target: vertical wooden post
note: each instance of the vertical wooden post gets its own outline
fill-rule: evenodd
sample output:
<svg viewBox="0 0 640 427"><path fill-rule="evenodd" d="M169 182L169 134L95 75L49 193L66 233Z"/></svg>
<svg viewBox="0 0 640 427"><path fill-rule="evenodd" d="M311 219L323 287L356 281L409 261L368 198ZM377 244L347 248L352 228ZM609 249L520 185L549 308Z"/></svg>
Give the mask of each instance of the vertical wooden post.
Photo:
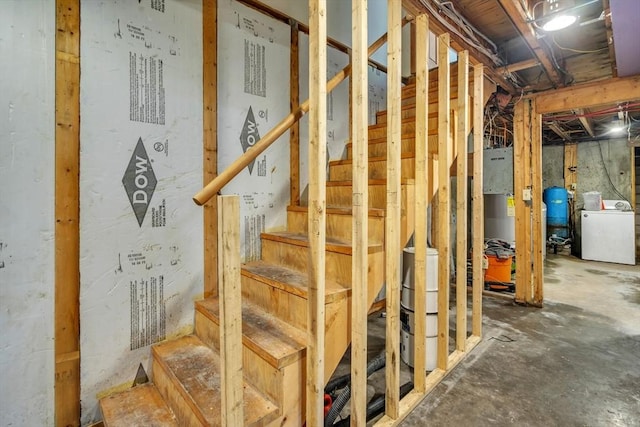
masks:
<svg viewBox="0 0 640 427"><path fill-rule="evenodd" d="M574 190L574 188L577 184L577 143L565 143L564 148L564 185L567 190Z"/></svg>
<svg viewBox="0 0 640 427"><path fill-rule="evenodd" d="M300 206L300 154L299 131L299 122L297 119L290 128L290 205L295 206ZM299 103L299 31L297 22L291 22L291 29L290 66L290 112L298 111Z"/></svg>
<svg viewBox="0 0 640 427"><path fill-rule="evenodd" d="M319 426L323 423L324 383L325 275L326 212L326 97L327 91L326 68L326 21L327 17L326 0L309 0L309 106L309 205L308 214L309 248L310 254L307 325L307 348L306 421L308 426Z"/></svg>
<svg viewBox="0 0 640 427"><path fill-rule="evenodd" d="M531 112L531 152L532 184L532 226L531 231L532 235L531 239L533 248L533 294L530 302L537 306L541 306L543 301L543 250L546 243L542 239L542 227L547 225L542 223L542 199L543 195L542 182L542 116L535 111L535 100L533 98Z"/></svg>
<svg viewBox="0 0 640 427"><path fill-rule="evenodd" d="M473 235L472 252L473 256L472 303L472 335L476 337L482 337L482 292L484 284L483 270L484 242L484 211L483 188L483 134L484 100L483 89L484 73L482 64L474 64L473 121L473 139L474 143L473 164Z"/></svg>
<svg viewBox="0 0 640 427"><path fill-rule="evenodd" d="M467 235L468 171L468 145L467 141L469 130L468 116L469 92L468 88L469 82L469 55L467 50L458 53L458 101L457 116L458 122L456 139L457 153L457 172L456 223L456 234L457 238L456 247L456 349L460 351L466 351L467 325Z"/></svg>
<svg viewBox="0 0 640 427"><path fill-rule="evenodd" d="M79 117L80 57L80 9L79 0L56 0L56 26L55 43L56 47L55 86L55 245L55 424L59 426L78 426L80 422L80 355L79 332L79 296L80 288L79 265L79 172L80 156Z"/></svg>
<svg viewBox="0 0 640 427"><path fill-rule="evenodd" d="M243 410L243 385L242 362L242 339L241 289L240 264L240 225L239 196L218 196L218 215L220 248L218 259L219 276L221 280L219 292L220 332L221 386L221 425L227 427L239 426L244 424Z"/></svg>
<svg viewBox="0 0 640 427"><path fill-rule="evenodd" d="M428 40L429 42L428 18L427 14L421 14L416 17L415 26L415 60L416 82L415 167L415 228L414 235L415 257L414 276L415 296L414 301L415 305L414 366L414 382L415 390L422 393L426 392L426 315L427 241L427 207L430 196L428 192L429 185L428 152L428 94L429 90L428 81Z"/></svg>
<svg viewBox="0 0 640 427"><path fill-rule="evenodd" d="M437 365L439 369L446 371L448 367L449 341L449 294L450 272L450 167L451 160L450 113L450 78L449 55L449 33L444 33L438 37L438 178L438 209L437 213L439 226L438 231L438 276L439 280L438 293L438 344Z"/></svg>
<svg viewBox="0 0 640 427"><path fill-rule="evenodd" d="M217 173L217 0L203 0L202 8L203 36L203 185L207 184L216 177ZM204 206L203 216L204 226L204 297L212 297L218 294L218 280L216 264L218 255L218 247L217 200L215 198Z"/></svg>
<svg viewBox="0 0 640 427"><path fill-rule="evenodd" d="M532 201L525 201L525 192L530 192L530 155L531 151L530 140L530 101L526 99L517 103L514 110L514 191L516 215L516 273L515 300L519 303L524 303L530 300L531 292L531 240L531 211L528 205Z"/></svg>
<svg viewBox="0 0 640 427"><path fill-rule="evenodd" d="M367 279L368 263L368 83L367 0L352 0L352 47L351 60L352 68L350 82L352 82L351 101L352 122L351 133L353 152L353 162L352 211L353 225L352 240L353 246L352 269L352 350L351 367L352 379L351 426L366 426L367 398L367 342L368 284Z"/></svg>
<svg viewBox="0 0 640 427"><path fill-rule="evenodd" d="M400 324L399 320L400 302L400 274L399 263L401 251L400 238L401 222L400 213L401 191L401 82L402 4L401 0L388 0L388 18L387 63L388 67L387 84L387 169L385 241L386 273L387 326L386 337L386 415L393 419L397 419L399 415L399 364Z"/></svg>

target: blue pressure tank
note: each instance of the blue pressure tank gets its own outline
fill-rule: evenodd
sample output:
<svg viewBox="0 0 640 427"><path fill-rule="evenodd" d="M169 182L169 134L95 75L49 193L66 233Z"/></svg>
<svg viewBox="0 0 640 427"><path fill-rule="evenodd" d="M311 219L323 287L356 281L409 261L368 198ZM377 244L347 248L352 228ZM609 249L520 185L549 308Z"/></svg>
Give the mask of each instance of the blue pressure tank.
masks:
<svg viewBox="0 0 640 427"><path fill-rule="evenodd" d="M556 235L557 237L564 238L569 238L569 218L568 193L565 188L555 186L544 189L543 198L544 202L547 206L547 228L548 236Z"/></svg>

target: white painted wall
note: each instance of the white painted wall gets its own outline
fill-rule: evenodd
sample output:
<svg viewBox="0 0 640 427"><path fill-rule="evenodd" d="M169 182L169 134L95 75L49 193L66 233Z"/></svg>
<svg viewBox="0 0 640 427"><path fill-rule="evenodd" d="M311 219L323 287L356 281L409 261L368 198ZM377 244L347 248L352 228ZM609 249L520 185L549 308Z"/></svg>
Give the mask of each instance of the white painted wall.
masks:
<svg viewBox="0 0 640 427"><path fill-rule="evenodd" d="M42 0L4 0L0 8L0 94L0 390L0 426L38 426L53 425L54 359L54 330L53 321L54 293L54 162L54 68L55 2Z"/></svg>
<svg viewBox="0 0 640 427"><path fill-rule="evenodd" d="M140 363L148 372L151 344L165 338L191 332L193 321L193 302L203 291L203 211L190 200L202 185L202 10L200 0L133 1L123 0L96 1L86 0L81 3L81 166L80 174L81 377L82 424L100 419L96 398L106 391L130 386ZM157 183L152 192L154 177Z"/></svg>

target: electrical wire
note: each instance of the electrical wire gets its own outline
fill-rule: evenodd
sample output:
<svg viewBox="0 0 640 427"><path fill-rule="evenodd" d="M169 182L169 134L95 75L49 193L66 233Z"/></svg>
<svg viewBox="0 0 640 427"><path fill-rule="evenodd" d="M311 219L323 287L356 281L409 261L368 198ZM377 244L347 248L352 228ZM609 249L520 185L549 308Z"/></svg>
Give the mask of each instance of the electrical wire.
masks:
<svg viewBox="0 0 640 427"><path fill-rule="evenodd" d="M610 175L605 162L600 141L597 141L597 142L599 149L600 156L605 173L609 183L615 194L625 201L629 202L629 200L621 194L613 183L611 179Z"/></svg>
<svg viewBox="0 0 640 427"><path fill-rule="evenodd" d="M596 53L604 50L608 50L609 46L594 50L581 50L572 48L564 47L559 44L554 36L551 36L551 39L556 46L562 50L570 51L572 52L584 54L592 53Z"/></svg>

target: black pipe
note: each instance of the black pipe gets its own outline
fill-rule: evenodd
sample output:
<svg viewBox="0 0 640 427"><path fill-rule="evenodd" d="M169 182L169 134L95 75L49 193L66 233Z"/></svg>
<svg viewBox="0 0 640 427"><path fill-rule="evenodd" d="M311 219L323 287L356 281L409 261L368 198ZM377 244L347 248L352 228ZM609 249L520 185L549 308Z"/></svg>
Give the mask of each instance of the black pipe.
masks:
<svg viewBox="0 0 640 427"><path fill-rule="evenodd" d="M367 406L367 410L366 421L370 421L374 418L383 413L385 408L385 401L386 399L385 394L380 394L374 396L370 401ZM402 398L408 394L414 387L414 384L410 381L400 386L400 398ZM350 416L348 416L334 424L332 427L346 427L350 425Z"/></svg>

